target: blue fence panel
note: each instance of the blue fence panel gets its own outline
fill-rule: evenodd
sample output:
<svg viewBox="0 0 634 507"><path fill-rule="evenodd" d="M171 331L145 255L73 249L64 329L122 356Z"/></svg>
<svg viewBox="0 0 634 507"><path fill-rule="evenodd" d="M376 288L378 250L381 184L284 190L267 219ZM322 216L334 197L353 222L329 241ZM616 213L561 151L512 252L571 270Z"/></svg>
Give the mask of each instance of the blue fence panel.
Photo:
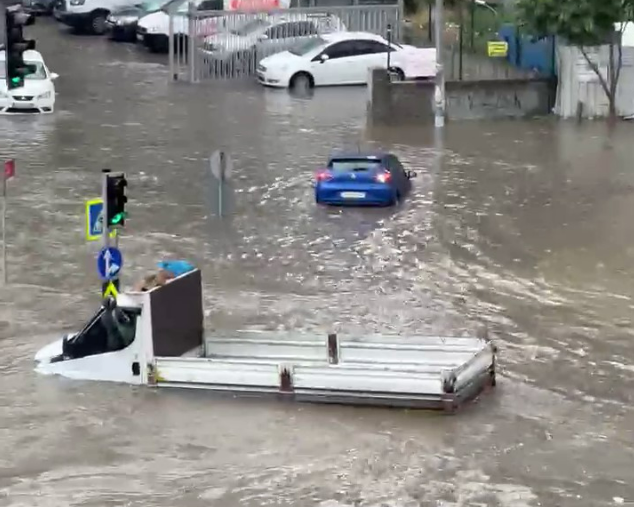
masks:
<svg viewBox="0 0 634 507"><path fill-rule="evenodd" d="M508 43L508 52L507 59L512 65L525 70L534 70L545 76L549 76L556 75L556 67L554 64L554 49L555 37L550 37L539 40L534 40L531 36L519 34L518 29L513 25L508 24L502 26L498 32L499 38Z"/></svg>

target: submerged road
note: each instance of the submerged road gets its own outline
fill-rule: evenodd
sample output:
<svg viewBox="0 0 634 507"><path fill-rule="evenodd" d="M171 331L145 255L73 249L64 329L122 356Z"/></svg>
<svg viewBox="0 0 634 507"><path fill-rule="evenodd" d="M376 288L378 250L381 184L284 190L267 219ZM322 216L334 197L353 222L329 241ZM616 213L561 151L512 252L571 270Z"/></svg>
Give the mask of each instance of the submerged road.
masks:
<svg viewBox="0 0 634 507"><path fill-rule="evenodd" d="M318 90L309 100L243 83L169 87L164 57L147 55L133 46L68 34L49 19L30 28L52 71L59 73L57 111L49 117L0 117L0 156L18 159L18 176L10 182L8 224L10 286L0 288L0 507L227 506L412 507L416 506L593 507L634 503L634 337L632 332L634 256L634 185L632 127L624 123L609 135L602 124L573 125L546 121L448 124L442 168L435 170L432 131L411 129L365 130L365 89ZM99 195L99 172L104 167L127 171L130 218L120 245L125 255L124 284L132 284L164 257L187 258L203 269L209 330L251 328L463 334L486 324L501 348L498 390L454 418L415 412L216 399L204 393L160 391L36 376L32 357L38 348L81 324L100 302L94 256L99 245L84 243L83 200ZM418 176L413 197L400 210L320 210L313 205L310 183L313 172L333 148L358 146L392 148ZM206 157L216 148L226 149L234 158L238 201L235 218L225 225L209 219L205 188Z"/></svg>

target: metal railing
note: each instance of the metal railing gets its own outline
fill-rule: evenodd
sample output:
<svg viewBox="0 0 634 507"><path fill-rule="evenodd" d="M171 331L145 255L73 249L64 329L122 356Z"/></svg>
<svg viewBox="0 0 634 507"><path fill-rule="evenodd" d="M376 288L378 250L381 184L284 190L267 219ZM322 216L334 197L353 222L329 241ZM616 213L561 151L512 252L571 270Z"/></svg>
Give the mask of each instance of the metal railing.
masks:
<svg viewBox="0 0 634 507"><path fill-rule="evenodd" d="M401 40L401 26L400 5L386 5L294 8L271 11L264 13L225 11L196 11L192 4L187 14L169 14L169 62L171 79L195 82L255 77L258 62L265 57L304 44L324 34L341 31L368 32L387 37L388 27L392 28L392 40L397 41Z"/></svg>

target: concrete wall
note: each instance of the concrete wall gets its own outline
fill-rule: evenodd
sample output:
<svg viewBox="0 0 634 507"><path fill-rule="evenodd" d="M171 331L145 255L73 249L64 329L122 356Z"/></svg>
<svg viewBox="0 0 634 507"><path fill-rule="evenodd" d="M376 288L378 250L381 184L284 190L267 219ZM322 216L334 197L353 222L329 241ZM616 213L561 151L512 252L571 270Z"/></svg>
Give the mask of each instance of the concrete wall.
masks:
<svg viewBox="0 0 634 507"><path fill-rule="evenodd" d="M449 81L446 84L446 113L448 121L479 119L515 118L545 115L549 114L551 101L554 96L551 81L544 79L511 79L507 80ZM434 82L409 82L391 83L384 70L372 69L368 91L368 121L375 125L406 124L418 124L433 123L433 110Z"/></svg>

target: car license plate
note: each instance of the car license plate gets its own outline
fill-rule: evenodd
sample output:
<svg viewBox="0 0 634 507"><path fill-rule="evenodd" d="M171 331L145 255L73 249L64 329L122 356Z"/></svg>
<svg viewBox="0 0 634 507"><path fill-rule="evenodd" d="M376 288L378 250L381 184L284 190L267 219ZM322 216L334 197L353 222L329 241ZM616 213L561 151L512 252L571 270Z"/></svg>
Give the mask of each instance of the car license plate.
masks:
<svg viewBox="0 0 634 507"><path fill-rule="evenodd" d="M137 40L143 42L144 38L145 37L141 34L137 33Z"/></svg>
<svg viewBox="0 0 634 507"><path fill-rule="evenodd" d="M31 102L14 102L12 107L18 109L27 109L35 107L33 106L35 105Z"/></svg>
<svg viewBox="0 0 634 507"><path fill-rule="evenodd" d="M365 192L341 192L341 197L347 199L360 199L365 198L366 194Z"/></svg>

